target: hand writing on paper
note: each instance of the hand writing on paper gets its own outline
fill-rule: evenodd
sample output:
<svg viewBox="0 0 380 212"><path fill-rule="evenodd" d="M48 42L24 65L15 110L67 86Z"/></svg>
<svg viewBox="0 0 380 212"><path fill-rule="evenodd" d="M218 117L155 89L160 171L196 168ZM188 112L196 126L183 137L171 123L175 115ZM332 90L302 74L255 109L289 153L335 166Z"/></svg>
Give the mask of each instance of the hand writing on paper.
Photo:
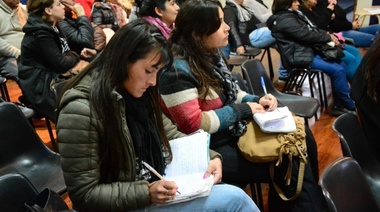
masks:
<svg viewBox="0 0 380 212"><path fill-rule="evenodd" d="M213 158L215 159L210 160L208 167L203 177L204 179L209 177L212 173L214 176L214 184L221 182L222 176L222 166L221 159L219 157Z"/></svg>
<svg viewBox="0 0 380 212"><path fill-rule="evenodd" d="M261 98L260 97L259 104L265 108L265 110L271 111L276 109L277 107L277 101L276 96L275 98L272 94L268 94L266 95Z"/></svg>
<svg viewBox="0 0 380 212"><path fill-rule="evenodd" d="M177 192L178 188L174 181L159 180L149 185L149 189L150 199L151 203L157 203L162 204L169 200L173 199Z"/></svg>

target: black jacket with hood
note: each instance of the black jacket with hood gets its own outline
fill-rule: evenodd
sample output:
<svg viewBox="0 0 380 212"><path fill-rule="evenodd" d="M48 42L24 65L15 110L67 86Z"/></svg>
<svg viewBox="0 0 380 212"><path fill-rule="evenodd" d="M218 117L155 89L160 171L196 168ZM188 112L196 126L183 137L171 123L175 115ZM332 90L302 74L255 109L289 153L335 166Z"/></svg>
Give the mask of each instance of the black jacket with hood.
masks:
<svg viewBox="0 0 380 212"><path fill-rule="evenodd" d="M29 14L28 20L26 24L23 28L25 35L22 41L21 48L21 54L20 61L18 65L19 70L20 86L25 99L31 104L36 111L52 120L55 120L54 116L55 102L55 95L51 91L51 83L54 77L71 69L79 62L80 58L78 54L73 51L63 52L60 38L65 36L54 31L53 27L43 21L37 16L33 14Z"/></svg>

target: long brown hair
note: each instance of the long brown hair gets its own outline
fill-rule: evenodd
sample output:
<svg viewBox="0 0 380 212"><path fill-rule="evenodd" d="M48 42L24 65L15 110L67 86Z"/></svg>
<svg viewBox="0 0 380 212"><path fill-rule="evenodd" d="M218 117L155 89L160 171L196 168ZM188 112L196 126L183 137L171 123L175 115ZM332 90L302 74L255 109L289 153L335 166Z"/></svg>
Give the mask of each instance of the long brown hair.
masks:
<svg viewBox="0 0 380 212"><path fill-rule="evenodd" d="M176 27L173 31L170 39L173 44L172 51L175 56L186 59L189 63L191 70L195 77L200 81L201 97L205 99L211 87L215 89L221 89L220 81L212 76L208 61L205 60L204 53L214 54L219 50L208 48L207 43L203 43L203 38L212 34L217 31L222 23L219 16L219 8L222 8L219 2L215 0L189 0L183 4L176 18L175 25Z"/></svg>
<svg viewBox="0 0 380 212"><path fill-rule="evenodd" d="M170 49L170 45L157 28L145 20L141 19L137 19L120 28L111 39L101 54L82 71L65 89L73 87L77 84L87 75L91 75L93 80L89 99L91 112L95 114L101 121L104 129L100 134L99 154L101 159L100 171L101 177L101 182L117 180L120 172L126 168L126 152L122 151L125 144L125 139L122 133L120 118L120 113L112 103L111 93L117 88L121 87L123 82L129 77L128 70L125 69L128 65L146 57L151 52L157 51L160 58L158 63L163 65L162 71L172 66L173 58ZM158 133L163 144L169 151L171 156L171 150L164 129L161 108L159 102L159 95L157 86L147 88L147 91L151 98L151 103L154 110L152 119L156 124ZM59 107L58 114L61 109Z"/></svg>

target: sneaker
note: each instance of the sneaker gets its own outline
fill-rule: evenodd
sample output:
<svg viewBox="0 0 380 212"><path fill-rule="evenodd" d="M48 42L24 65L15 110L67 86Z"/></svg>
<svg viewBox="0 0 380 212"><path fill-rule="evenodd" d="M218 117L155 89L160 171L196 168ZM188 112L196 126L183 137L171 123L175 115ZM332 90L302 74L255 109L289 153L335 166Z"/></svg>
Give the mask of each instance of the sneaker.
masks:
<svg viewBox="0 0 380 212"><path fill-rule="evenodd" d="M333 116L337 117L345 113L350 113L356 115L356 112L354 110L350 110L343 107L340 107L334 106L332 110L330 111L330 115Z"/></svg>

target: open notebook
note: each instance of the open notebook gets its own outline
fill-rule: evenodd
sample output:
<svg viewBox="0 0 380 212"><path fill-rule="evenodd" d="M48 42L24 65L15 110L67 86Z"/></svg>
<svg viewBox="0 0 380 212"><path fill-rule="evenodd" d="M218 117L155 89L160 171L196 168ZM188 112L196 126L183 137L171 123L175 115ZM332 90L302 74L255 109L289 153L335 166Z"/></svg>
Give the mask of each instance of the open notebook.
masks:
<svg viewBox="0 0 380 212"><path fill-rule="evenodd" d="M177 193L173 200L167 201L167 204L176 203L186 201L203 196L207 196L210 192L213 185L213 175L203 180L203 176L207 168L210 160L209 155L209 150L210 134L201 130L200 130L190 135L169 141L173 155L173 160L166 168L164 178L167 180L176 182L180 194Z"/></svg>
<svg viewBox="0 0 380 212"><path fill-rule="evenodd" d="M294 119L291 113L288 108L289 107L284 106L286 107L279 107L275 110L262 113L254 113L253 117L255 121L260 127L260 128L263 132L272 133L289 133L295 131L296 127Z"/></svg>

